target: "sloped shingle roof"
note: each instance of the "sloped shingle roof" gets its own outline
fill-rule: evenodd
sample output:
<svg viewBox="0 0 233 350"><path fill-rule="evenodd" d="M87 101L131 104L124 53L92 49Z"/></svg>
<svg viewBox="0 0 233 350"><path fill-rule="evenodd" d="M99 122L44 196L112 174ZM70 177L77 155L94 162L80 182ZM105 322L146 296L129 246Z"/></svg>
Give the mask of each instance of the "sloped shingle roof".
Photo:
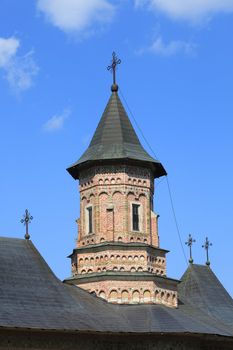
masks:
<svg viewBox="0 0 233 350"><path fill-rule="evenodd" d="M79 178L79 169L87 164L99 162L109 162L127 160L133 162L138 162L152 168L155 177L166 175L166 172L161 163L149 155L142 146L129 119L120 99L118 95L117 91L113 91L100 121L88 148L77 162L70 166L67 170L75 179Z"/></svg>
<svg viewBox="0 0 233 350"><path fill-rule="evenodd" d="M198 267L194 265L190 267L180 286L181 302L178 310L158 305L113 305L106 302L77 287L64 284L55 276L34 246L31 241L8 238L0 238L0 327L12 327L51 330L64 330L109 332L166 333L196 333L215 334L233 337L233 318L232 301L211 271L203 267ZM204 280L210 281L211 289L216 287L216 293L223 299L222 306L222 313L227 313L227 318L220 313L215 314L216 306L214 301L203 303L195 296L197 292L201 299L208 300L209 286L206 282L206 294L204 286ZM195 283L191 276L195 270ZM208 304L208 312L205 308Z"/></svg>

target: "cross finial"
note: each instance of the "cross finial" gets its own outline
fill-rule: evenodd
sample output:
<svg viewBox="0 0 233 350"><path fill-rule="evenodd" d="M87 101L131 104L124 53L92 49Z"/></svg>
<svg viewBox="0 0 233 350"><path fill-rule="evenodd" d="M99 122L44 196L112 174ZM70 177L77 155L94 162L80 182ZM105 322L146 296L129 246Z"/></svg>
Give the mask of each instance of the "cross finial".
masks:
<svg viewBox="0 0 233 350"><path fill-rule="evenodd" d="M193 264L191 263L193 263L192 252L192 246L194 242L195 244L196 240L192 238L191 234L189 234L188 241L184 243L187 245L188 245L190 252L190 254L189 263Z"/></svg>
<svg viewBox="0 0 233 350"><path fill-rule="evenodd" d="M206 265L209 266L210 266L209 255L209 249L211 245L212 247L212 244L209 240L207 236L204 244L203 246L202 244L202 249L203 247L206 251L207 258Z"/></svg>
<svg viewBox="0 0 233 350"><path fill-rule="evenodd" d="M30 238L30 236L28 232L28 224L30 224L33 219L33 218L29 212L27 208L25 211L25 213L22 219L21 218L21 223L23 223L26 227L26 233L24 237L25 237L25 239L29 240Z"/></svg>
<svg viewBox="0 0 233 350"><path fill-rule="evenodd" d="M116 83L116 72L117 64L118 66L121 62L120 58L119 60L115 52L113 52L112 55L112 59L111 63L107 68L107 70L110 70L113 74L113 83L112 88L111 86L112 91L117 91L118 89L118 85Z"/></svg>

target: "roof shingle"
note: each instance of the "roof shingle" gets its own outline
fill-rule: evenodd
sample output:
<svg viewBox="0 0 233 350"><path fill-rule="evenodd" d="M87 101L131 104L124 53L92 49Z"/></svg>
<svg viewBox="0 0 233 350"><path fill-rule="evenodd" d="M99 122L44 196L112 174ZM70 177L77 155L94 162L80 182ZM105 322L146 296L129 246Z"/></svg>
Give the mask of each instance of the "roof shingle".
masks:
<svg viewBox="0 0 233 350"><path fill-rule="evenodd" d="M82 167L87 165L90 166L90 163L120 161L126 160L151 167L156 178L167 174L161 163L149 155L142 146L130 121L118 95L117 91L113 91L100 121L88 148L77 162L70 166L67 170L75 179L79 179L79 172Z"/></svg>
<svg viewBox="0 0 233 350"><path fill-rule="evenodd" d="M113 305L106 302L77 287L63 284L52 272L31 241L19 239L5 238L0 238L0 327L11 327L52 330L89 331L108 332L171 333L196 333L215 334L233 337L233 318L232 299L224 290L212 272L203 267L192 266L187 272L189 277L185 277L180 285L181 303L178 309L174 309L159 305ZM199 296L205 300L209 299L209 292L204 286L205 278L210 284L210 289L216 290L216 297L223 296L222 311L215 313L216 306L214 299L204 305L198 302ZM191 276L195 270L195 283ZM205 307L208 303L209 311L207 314ZM193 284L198 283L194 289Z"/></svg>

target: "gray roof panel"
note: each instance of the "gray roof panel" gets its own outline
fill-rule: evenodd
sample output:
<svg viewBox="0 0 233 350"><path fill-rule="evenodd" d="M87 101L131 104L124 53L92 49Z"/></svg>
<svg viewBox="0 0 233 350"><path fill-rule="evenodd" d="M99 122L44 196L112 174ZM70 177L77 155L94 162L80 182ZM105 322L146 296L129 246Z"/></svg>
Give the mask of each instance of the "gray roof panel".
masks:
<svg viewBox="0 0 233 350"><path fill-rule="evenodd" d="M182 300L178 309L174 309L159 305L116 305L108 303L75 286L64 284L54 275L31 241L11 238L0 238L0 327L11 327L52 330L86 331L140 333L196 333L215 334L233 337L233 311L231 305L231 297L227 298L223 311L228 315L226 320L224 315L214 314L215 305L209 303L208 308L212 308L212 312L206 312L205 307L201 310L202 304L192 304L196 299L194 289L189 299L188 289L192 287L192 282L189 287L190 280L186 279L180 284ZM198 283L204 284L203 278L211 279L212 283L219 283L207 273L207 278L204 272L197 268L196 274L202 275L197 277ZM216 288L216 293L224 294ZM208 290L206 295L202 295L205 300Z"/></svg>
<svg viewBox="0 0 233 350"><path fill-rule="evenodd" d="M205 311L210 316L220 320L227 324L231 325L233 328L233 301L231 297L227 292L209 266L197 265L198 264L193 265L191 263L182 278L182 282L179 286L179 296L181 301L186 305L194 305L200 309Z"/></svg>

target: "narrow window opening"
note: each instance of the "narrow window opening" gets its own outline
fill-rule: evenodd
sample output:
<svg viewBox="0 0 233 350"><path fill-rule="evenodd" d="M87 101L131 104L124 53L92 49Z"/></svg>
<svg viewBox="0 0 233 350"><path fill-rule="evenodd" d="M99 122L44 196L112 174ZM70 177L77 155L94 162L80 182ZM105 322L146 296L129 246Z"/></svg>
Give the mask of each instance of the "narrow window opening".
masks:
<svg viewBox="0 0 233 350"><path fill-rule="evenodd" d="M133 231L139 231L139 209L140 205L136 204L132 204L132 212L133 216L132 214Z"/></svg>
<svg viewBox="0 0 233 350"><path fill-rule="evenodd" d="M88 217L88 231L89 235L91 233L93 233L93 212L92 207L88 207L87 209Z"/></svg>

